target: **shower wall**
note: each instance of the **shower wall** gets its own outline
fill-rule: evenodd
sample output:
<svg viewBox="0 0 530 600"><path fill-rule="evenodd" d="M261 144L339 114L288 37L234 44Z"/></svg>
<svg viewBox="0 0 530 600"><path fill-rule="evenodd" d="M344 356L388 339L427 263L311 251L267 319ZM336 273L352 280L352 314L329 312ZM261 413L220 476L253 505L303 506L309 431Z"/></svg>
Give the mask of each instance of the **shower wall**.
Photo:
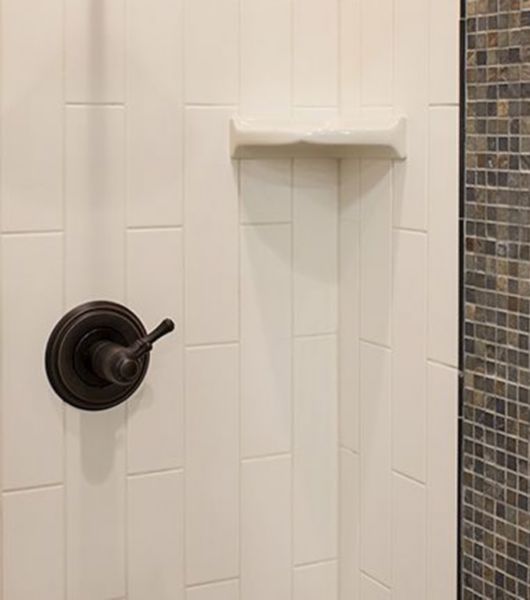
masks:
<svg viewBox="0 0 530 600"><path fill-rule="evenodd" d="M457 1L413 0L116 0L1 0L1 346L2 600L196 600L449 599L456 589L457 143L458 136ZM178 332L158 344L147 383L128 405L93 415L64 406L50 391L43 372L43 350L52 325L70 307L96 297L125 302L151 326L167 315L177 320ZM229 161L228 120L232 114L320 118L372 112L404 112L410 119L408 162L307 160Z"/></svg>
<svg viewBox="0 0 530 600"><path fill-rule="evenodd" d="M526 0L483 2L467 0L465 4L466 42L465 82L466 88L466 136L465 189L462 215L465 223L464 352L465 383L463 391L462 498L462 597L466 600L494 598L526 600L530 598L529 550L530 546L530 452L529 360L530 302L530 219L529 206L530 172L530 2Z"/></svg>
<svg viewBox="0 0 530 600"><path fill-rule="evenodd" d="M404 163L366 160L341 163L340 301L340 600L450 600L457 597L457 426L458 404L458 171L459 115L458 53L459 5L458 1L384 0L342 3L341 101L343 111L392 112L409 117L408 157Z"/></svg>

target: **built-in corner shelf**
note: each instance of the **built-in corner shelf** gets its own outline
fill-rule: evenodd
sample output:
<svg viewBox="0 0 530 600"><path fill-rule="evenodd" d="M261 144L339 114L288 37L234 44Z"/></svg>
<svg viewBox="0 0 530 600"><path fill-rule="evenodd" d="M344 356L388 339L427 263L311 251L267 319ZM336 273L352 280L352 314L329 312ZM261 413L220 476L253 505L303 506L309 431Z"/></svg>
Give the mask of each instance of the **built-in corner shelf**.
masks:
<svg viewBox="0 0 530 600"><path fill-rule="evenodd" d="M402 160L406 158L406 117L395 117L372 119L361 119L353 121L335 121L303 122L284 120L249 119L238 117L233 117L230 126L230 148L232 157L238 159L279 158L367 158Z"/></svg>

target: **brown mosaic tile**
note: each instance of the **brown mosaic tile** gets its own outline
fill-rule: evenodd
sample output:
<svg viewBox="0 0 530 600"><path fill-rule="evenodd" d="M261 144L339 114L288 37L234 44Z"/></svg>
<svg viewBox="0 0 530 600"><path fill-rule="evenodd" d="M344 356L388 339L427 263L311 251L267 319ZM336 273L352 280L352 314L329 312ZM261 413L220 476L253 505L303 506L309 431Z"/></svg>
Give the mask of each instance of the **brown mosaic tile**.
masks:
<svg viewBox="0 0 530 600"><path fill-rule="evenodd" d="M530 269L530 0L465 0L465 124L463 212L463 358L461 460L461 597L467 600L530 600Z"/></svg>

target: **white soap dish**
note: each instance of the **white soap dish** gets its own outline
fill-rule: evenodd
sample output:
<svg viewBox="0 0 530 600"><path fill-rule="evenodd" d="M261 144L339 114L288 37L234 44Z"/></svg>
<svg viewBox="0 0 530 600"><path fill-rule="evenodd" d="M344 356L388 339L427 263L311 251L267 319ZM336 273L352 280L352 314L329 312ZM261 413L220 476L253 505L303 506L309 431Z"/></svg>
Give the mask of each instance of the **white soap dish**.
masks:
<svg viewBox="0 0 530 600"><path fill-rule="evenodd" d="M230 124L230 149L232 157L238 159L284 158L366 158L402 160L406 158L406 117L397 117L370 119L361 119L353 121L339 121L335 120L314 122L304 122L284 120L273 120L233 117Z"/></svg>

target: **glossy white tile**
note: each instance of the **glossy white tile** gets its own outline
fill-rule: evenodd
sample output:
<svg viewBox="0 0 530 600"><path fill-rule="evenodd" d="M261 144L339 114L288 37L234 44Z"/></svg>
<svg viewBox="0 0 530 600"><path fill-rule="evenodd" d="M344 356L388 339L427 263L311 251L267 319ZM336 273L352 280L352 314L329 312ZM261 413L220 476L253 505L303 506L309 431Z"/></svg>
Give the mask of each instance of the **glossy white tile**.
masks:
<svg viewBox="0 0 530 600"><path fill-rule="evenodd" d="M459 69L460 45L459 34L460 0L451 0L441 3L436 0L429 0L430 19L429 26L429 40L430 104L459 104Z"/></svg>
<svg viewBox="0 0 530 600"><path fill-rule="evenodd" d="M429 246L428 269L429 276L428 289L428 356L432 359L454 367L458 365L458 262L459 242L458 218L459 212L458 177L459 111L457 107L446 107L430 109L429 172L429 225L428 242Z"/></svg>
<svg viewBox="0 0 530 600"><path fill-rule="evenodd" d="M292 211L292 165L290 160L272 160L245 160L240 162L240 210L242 223L286 223L291 221Z"/></svg>
<svg viewBox="0 0 530 600"><path fill-rule="evenodd" d="M125 99L125 0L96 0L69 0L65 5L66 16L65 27L65 70L66 100L71 103L123 103Z"/></svg>
<svg viewBox="0 0 530 600"><path fill-rule="evenodd" d="M127 7L127 221L130 226L174 225L182 223L183 200L183 0L153 0L147 3L141 0L131 0Z"/></svg>
<svg viewBox="0 0 530 600"><path fill-rule="evenodd" d="M190 585L237 577L239 570L239 432L238 347L234 345L191 349L186 351L186 454L185 491L186 547L186 583Z"/></svg>
<svg viewBox="0 0 530 600"><path fill-rule="evenodd" d="M66 417L66 532L67 600L92 600L96 598L119 598L125 595L126 586L125 561L126 489L125 485L126 433L124 422L125 410L123 405L108 411L90 414L68 406Z"/></svg>
<svg viewBox="0 0 530 600"><path fill-rule="evenodd" d="M239 0L184 0L185 20L185 80L186 100L187 104L234 104L238 102L239 88Z"/></svg>
<svg viewBox="0 0 530 600"><path fill-rule="evenodd" d="M388 586L392 580L392 491L391 468L391 399L390 395L391 377L391 354L389 350L367 343L361 343L361 462L361 567L364 572ZM361 591L361 598L365 600L366 596Z"/></svg>
<svg viewBox="0 0 530 600"><path fill-rule="evenodd" d="M392 104L393 56L394 33L393 22L394 5L393 0L360 0L361 32L360 36L361 44L361 106L387 106Z"/></svg>
<svg viewBox="0 0 530 600"><path fill-rule="evenodd" d="M295 341L294 370L294 564L299 565L336 558L338 550L337 533L338 482L337 359L337 340L335 336L300 338Z"/></svg>
<svg viewBox="0 0 530 600"><path fill-rule="evenodd" d="M339 453L340 467L339 526L339 600L360 600L360 499L360 460L359 455L342 448Z"/></svg>
<svg viewBox="0 0 530 600"><path fill-rule="evenodd" d="M63 151L63 118L62 40L63 2L59 0L36 4L30 0L7 0L3 3L0 42L1 87L2 91L0 99L2 128L0 159L3 168L0 188L2 197L1 214L1 228L8 231L49 230L62 227L63 185L62 171Z"/></svg>
<svg viewBox="0 0 530 600"><path fill-rule="evenodd" d="M241 233L241 438L243 458L291 451L291 447L292 327L291 230L290 225L272 225L268 226L244 226Z"/></svg>
<svg viewBox="0 0 530 600"><path fill-rule="evenodd" d="M425 234L406 231L395 231L393 237L392 368L392 444L393 468L402 473L420 481L426 481L426 387L427 305L427 240Z"/></svg>
<svg viewBox="0 0 530 600"><path fill-rule="evenodd" d="M238 336L238 226L239 221L236 167L230 161L228 150L228 122L231 110L212 108L197 108L186 110L186 151L185 250L186 340L188 344L196 344L235 341Z"/></svg>
<svg viewBox="0 0 530 600"><path fill-rule="evenodd" d="M336 161L322 160L296 160L294 168L293 234L294 304L294 325L296 335L328 333L337 331L338 309L338 171Z"/></svg>
<svg viewBox="0 0 530 600"><path fill-rule="evenodd" d="M63 481L63 403L51 390L44 371L44 350L49 335L63 311L63 235L57 234L4 236L1 245L1 270L2 278L1 295L2 317L1 325L2 355L1 453L2 463L2 486L4 490L44 485ZM39 299L37 311L35 299Z"/></svg>
<svg viewBox="0 0 530 600"><path fill-rule="evenodd" d="M293 101L296 106L337 106L338 98L339 73L338 68L338 2L330 2L326 0L294 0L293 7L293 82L294 96Z"/></svg>
<svg viewBox="0 0 530 600"><path fill-rule="evenodd" d="M294 589L293 596L294 600L321 600L324 598L337 598L338 590L338 569L336 561L323 563L314 565L294 568Z"/></svg>
<svg viewBox="0 0 530 600"><path fill-rule="evenodd" d="M391 600L391 590L373 579L363 574L361 577L361 596L362 600Z"/></svg>
<svg viewBox="0 0 530 600"><path fill-rule="evenodd" d="M292 476L291 457L288 455L283 457L244 461L242 465L241 527L241 600L266 600L273 598L280 600L291 600L292 578L292 510L291 487Z"/></svg>
<svg viewBox="0 0 530 600"><path fill-rule="evenodd" d="M184 477L181 471L128 478L128 531L127 536L128 552L128 588L127 599L132 600L144 600L151 597L161 600L184 600L184 541L183 518L183 481Z"/></svg>
<svg viewBox="0 0 530 600"><path fill-rule="evenodd" d="M125 278L124 270L125 260L124 215L125 200L124 113L121 107L86 107L77 106L66 108L66 161L65 166L66 200L65 216L66 228L65 251L66 299L69 307L85 301L102 299L123 301Z"/></svg>
<svg viewBox="0 0 530 600"><path fill-rule="evenodd" d="M396 600L423 600L432 596L427 589L426 580L426 493L425 486L394 473L393 480L393 557L392 598Z"/></svg>
<svg viewBox="0 0 530 600"><path fill-rule="evenodd" d="M1 589L5 600L62 600L66 598L64 586L65 577L64 568L64 524L63 519L64 505L64 491L62 487L13 493L4 495L2 500L3 506L3 575Z"/></svg>
<svg viewBox="0 0 530 600"><path fill-rule="evenodd" d="M456 369L430 363L428 370L428 427L427 514L427 578L429 594L432 600L444 600L453 597L457 588L458 540L457 526L458 518L458 373Z"/></svg>
<svg viewBox="0 0 530 600"><path fill-rule="evenodd" d="M210 584L189 588L186 593L186 600L239 600L239 581L237 580Z"/></svg>
<svg viewBox="0 0 530 600"><path fill-rule="evenodd" d="M407 160L394 163L394 226L425 231L427 218L427 164L428 128L429 70L429 5L425 0L401 0L394 4L394 96L393 100L395 113L407 116L407 135L408 139Z"/></svg>
<svg viewBox="0 0 530 600"><path fill-rule="evenodd" d="M390 346L391 328L390 322L391 310L392 244L392 167L389 161L361 161L361 219L360 224L361 244L361 335L363 339L386 346Z"/></svg>
<svg viewBox="0 0 530 600"><path fill-rule="evenodd" d="M269 0L265 4L260 0L241 0L241 36L240 49L241 71L241 87L240 110L244 115L288 115L291 102L291 61L286 60L291 51L291 0Z"/></svg>
<svg viewBox="0 0 530 600"><path fill-rule="evenodd" d="M340 444L355 452L359 450L359 364L360 314L360 228L358 222L343 220L340 224L340 244L339 317L339 379L340 417L339 421L340 435Z"/></svg>
<svg viewBox="0 0 530 600"><path fill-rule="evenodd" d="M163 318L170 318L175 322L176 330L158 343L151 356L149 371L141 389L127 402L128 424L127 446L128 450L128 473L134 473L175 468L183 465L183 406L184 402L183 375L183 245L181 229L168 230L129 231L127 235L127 305L140 316L148 330L152 330Z"/></svg>

